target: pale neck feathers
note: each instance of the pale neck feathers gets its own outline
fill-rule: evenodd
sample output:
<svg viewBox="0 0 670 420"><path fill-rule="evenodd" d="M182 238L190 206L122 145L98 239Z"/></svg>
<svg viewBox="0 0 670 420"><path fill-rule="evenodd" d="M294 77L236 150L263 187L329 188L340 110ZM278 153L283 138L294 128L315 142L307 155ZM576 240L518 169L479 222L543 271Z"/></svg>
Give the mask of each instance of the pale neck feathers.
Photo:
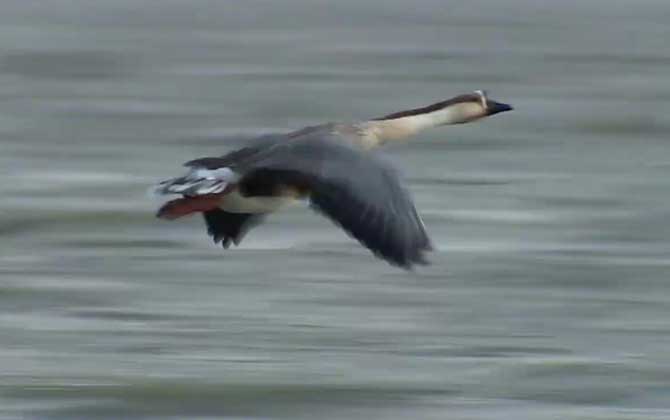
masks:
<svg viewBox="0 0 670 420"><path fill-rule="evenodd" d="M443 125L449 125L465 123L485 116L485 111L481 105L475 102L463 102L455 104L430 112L385 119L371 120L363 123L363 139L364 145L368 148L374 147L382 144L388 141L394 141L406 139L426 129Z"/></svg>

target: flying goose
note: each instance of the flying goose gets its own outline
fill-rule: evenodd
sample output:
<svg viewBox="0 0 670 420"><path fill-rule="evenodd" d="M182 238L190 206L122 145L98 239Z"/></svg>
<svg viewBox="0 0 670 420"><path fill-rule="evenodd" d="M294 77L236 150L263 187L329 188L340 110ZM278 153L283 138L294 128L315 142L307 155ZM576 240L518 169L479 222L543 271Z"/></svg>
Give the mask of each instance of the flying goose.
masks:
<svg viewBox="0 0 670 420"><path fill-rule="evenodd" d="M185 175L160 182L154 191L163 195L175 194L182 196L164 204L157 212L157 217L170 220L194 213L203 213L209 236L226 248L233 244L238 245L248 230L261 222L265 216L296 200L308 199L312 208L328 217L376 255L394 265L409 269L415 264L426 264L425 253L432 249L428 235L409 195L392 166L369 151L389 141L402 140L424 129L437 126L466 123L513 109L510 105L492 100L480 90L420 108L397 112L379 118L347 124L331 123L307 127L290 133L267 135L248 141L245 146L222 156L200 158L184 163L189 169Z"/></svg>

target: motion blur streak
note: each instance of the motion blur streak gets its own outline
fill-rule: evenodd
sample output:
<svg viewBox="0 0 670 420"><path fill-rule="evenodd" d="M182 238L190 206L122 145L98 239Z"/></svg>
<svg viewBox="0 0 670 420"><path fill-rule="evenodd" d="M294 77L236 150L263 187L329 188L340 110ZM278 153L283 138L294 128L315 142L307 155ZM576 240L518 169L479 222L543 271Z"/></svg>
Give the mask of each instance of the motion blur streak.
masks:
<svg viewBox="0 0 670 420"><path fill-rule="evenodd" d="M669 117L670 5L666 0L569 1L358 1L62 0L44 1L2 1L0 44L0 418L49 419L141 418L348 419L622 420L670 418L670 269L670 121ZM146 186L166 177L186 158L223 153L227 136L292 130L315 122L373 117L480 88L515 105L515 112L481 123L428 132L412 143L383 151L401 168L436 247L431 266L409 274L380 263L338 229L302 208L274 215L238 248L224 253L205 239L199 217L166 228L153 214L158 202L145 196Z"/></svg>

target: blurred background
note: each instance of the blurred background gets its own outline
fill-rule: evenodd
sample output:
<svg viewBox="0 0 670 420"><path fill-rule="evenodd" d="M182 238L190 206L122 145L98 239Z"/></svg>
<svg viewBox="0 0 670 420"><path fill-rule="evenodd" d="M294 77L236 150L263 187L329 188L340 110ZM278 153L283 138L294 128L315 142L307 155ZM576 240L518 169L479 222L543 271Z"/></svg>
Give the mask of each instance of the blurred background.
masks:
<svg viewBox="0 0 670 420"><path fill-rule="evenodd" d="M0 1L0 417L30 419L157 418L312 419L670 419L670 223L670 104L670 4L665 0L540 1L524 0L314 1L116 0ZM513 104L517 111L474 124L432 131L384 151L402 170L437 247L430 266L409 274L379 261L329 222L303 208L283 212L251 232L240 248L226 251L212 245L198 216L169 224L152 216L159 202L145 194L151 183L180 172L183 160L228 151L231 137L290 130L319 122L364 119L441 100L476 89L488 89L492 98Z"/></svg>

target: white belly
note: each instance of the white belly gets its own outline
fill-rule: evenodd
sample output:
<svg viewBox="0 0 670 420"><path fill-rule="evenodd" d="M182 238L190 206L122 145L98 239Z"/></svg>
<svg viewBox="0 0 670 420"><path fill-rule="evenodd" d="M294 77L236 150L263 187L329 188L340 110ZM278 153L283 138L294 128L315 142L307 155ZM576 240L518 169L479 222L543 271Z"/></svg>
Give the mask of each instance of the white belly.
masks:
<svg viewBox="0 0 670 420"><path fill-rule="evenodd" d="M287 205L298 202L295 198L291 197L245 197L239 194L239 191L235 190L230 193L226 194L219 207L225 211L233 213L268 213L273 212Z"/></svg>

